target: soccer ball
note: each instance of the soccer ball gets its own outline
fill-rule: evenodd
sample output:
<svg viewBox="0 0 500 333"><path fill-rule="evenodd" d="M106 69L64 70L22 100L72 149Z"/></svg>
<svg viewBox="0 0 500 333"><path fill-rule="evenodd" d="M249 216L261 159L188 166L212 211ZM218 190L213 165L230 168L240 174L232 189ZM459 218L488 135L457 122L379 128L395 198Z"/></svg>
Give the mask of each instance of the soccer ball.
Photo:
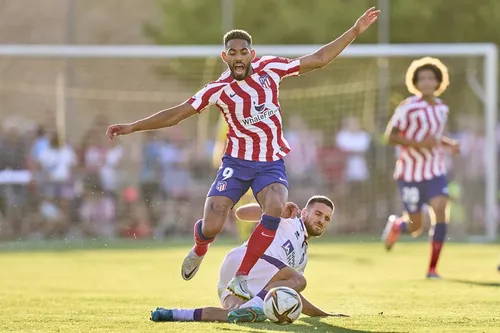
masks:
<svg viewBox="0 0 500 333"><path fill-rule="evenodd" d="M302 302L298 293L293 289L286 287L278 287L270 290L264 299L264 313L271 322L283 325L289 324L295 321L300 315L302 311Z"/></svg>

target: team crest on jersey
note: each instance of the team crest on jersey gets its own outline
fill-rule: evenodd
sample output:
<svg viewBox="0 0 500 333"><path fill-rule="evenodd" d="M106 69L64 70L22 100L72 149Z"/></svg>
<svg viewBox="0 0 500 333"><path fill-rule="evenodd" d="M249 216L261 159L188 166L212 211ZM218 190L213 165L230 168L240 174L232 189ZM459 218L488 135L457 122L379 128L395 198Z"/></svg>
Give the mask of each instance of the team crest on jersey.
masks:
<svg viewBox="0 0 500 333"><path fill-rule="evenodd" d="M259 81L262 87L266 89L270 89L271 88L271 84L269 75L268 74L264 74L259 77Z"/></svg>
<svg viewBox="0 0 500 333"><path fill-rule="evenodd" d="M216 185L216 189L220 192L224 191L227 187L227 182L223 181L218 181Z"/></svg>

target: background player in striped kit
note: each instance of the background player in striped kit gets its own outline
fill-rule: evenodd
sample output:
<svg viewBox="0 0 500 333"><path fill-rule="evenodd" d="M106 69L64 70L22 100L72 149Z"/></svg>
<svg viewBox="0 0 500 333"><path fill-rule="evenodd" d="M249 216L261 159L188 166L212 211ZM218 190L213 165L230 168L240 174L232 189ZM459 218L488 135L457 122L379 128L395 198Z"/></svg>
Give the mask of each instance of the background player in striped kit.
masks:
<svg viewBox="0 0 500 333"><path fill-rule="evenodd" d="M225 118L228 128L226 153L222 160L222 164L207 197L203 219L195 223L194 231L195 245L184 259L181 270L182 277L186 280L192 279L198 270L210 244L223 229L229 211L250 188L263 208L261 223L256 227L249 240L247 250L239 268L227 287L230 292L244 299L250 299L253 295L248 291L247 280L249 272L274 239L280 220L281 213L288 196L288 183L283 158L291 149L283 136L281 111L278 99L280 81L287 77L302 74L325 67L339 55L358 35L362 33L376 21L380 12L372 7L363 14L350 29L338 38L311 54L297 59L289 59L272 56L257 57L252 45L251 35L241 30L232 30L224 36L224 50L221 55L228 68L219 79L208 84L190 99L181 105L159 112L152 116L133 123L113 125L108 128L107 134L111 139L118 135L124 135L139 131L158 129L173 126L213 105L217 106Z"/></svg>
<svg viewBox="0 0 500 333"><path fill-rule="evenodd" d="M431 258L427 275L428 278L439 278L436 267L446 235L447 225L449 219L447 208L449 199L445 163L443 155L445 147L453 153L459 153L459 144L443 135L448 116L448 106L437 97L445 91L449 83L448 69L437 59L427 57L411 63L406 75L406 84L409 91L415 95L404 100L396 109L387 129L386 136L390 144L399 145L401 149L394 176L397 181L405 211L404 216L400 217L393 216L389 217L382 238L385 242L386 248L390 250L402 232L407 232L417 237L422 231L422 207L425 203L430 206L432 226L431 232L432 240Z"/></svg>

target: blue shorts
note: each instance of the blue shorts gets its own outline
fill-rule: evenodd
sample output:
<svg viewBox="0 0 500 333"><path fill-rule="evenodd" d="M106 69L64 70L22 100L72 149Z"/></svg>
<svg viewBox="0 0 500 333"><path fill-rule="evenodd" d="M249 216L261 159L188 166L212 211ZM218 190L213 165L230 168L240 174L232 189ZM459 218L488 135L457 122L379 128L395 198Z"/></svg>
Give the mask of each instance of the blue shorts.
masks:
<svg viewBox="0 0 500 333"><path fill-rule="evenodd" d="M425 180L420 182L408 182L401 180L397 180L401 198L405 209L409 214L417 213L421 211L423 204L428 204L433 197L442 196L449 196L448 191L448 182L446 176L442 175L429 180Z"/></svg>
<svg viewBox="0 0 500 333"><path fill-rule="evenodd" d="M230 198L235 205L245 193L251 188L255 197L265 187L273 183L279 183L285 185L288 189L288 183L284 161L281 160L270 162L248 161L232 157L228 155L224 155L222 159L222 164L218 171L217 176L210 189L207 196L222 196Z"/></svg>

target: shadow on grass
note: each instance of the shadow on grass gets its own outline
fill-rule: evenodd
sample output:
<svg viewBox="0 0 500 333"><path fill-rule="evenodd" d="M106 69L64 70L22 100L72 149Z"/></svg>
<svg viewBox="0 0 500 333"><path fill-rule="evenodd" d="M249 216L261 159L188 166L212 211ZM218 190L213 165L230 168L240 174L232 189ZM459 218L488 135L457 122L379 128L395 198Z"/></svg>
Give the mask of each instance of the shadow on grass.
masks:
<svg viewBox="0 0 500 333"><path fill-rule="evenodd" d="M298 321L290 325L282 326L270 323L248 324L234 324L226 328L218 328L222 330L233 332L244 332L259 333L268 331L293 332L301 333L306 332L314 332L321 333L323 332L340 333L403 333L401 332L396 332L364 330L359 330L346 328L326 322L324 319L309 317L302 318ZM237 326L243 326L247 329L238 329ZM252 328L256 330L247 330L248 328Z"/></svg>
<svg viewBox="0 0 500 333"><path fill-rule="evenodd" d="M136 249L140 250L188 247L192 246L193 241L191 236L172 236L164 239L108 239L104 238L88 239L21 240L7 241L0 241L0 253L5 252L51 252L112 249L115 250L123 250ZM326 235L311 242L312 247L316 244L371 244L379 242L379 238L371 235ZM226 246L240 246L241 242L230 236L226 235L221 235L211 247ZM369 259L365 258L355 258L361 264L370 264ZM310 255L320 258L324 255L315 253ZM332 253L324 254L325 258L331 258ZM409 240L408 243L417 243L417 240ZM342 259L343 255L338 254L336 259Z"/></svg>
<svg viewBox="0 0 500 333"><path fill-rule="evenodd" d="M309 259L330 260L334 260L338 261L342 260L346 260L355 262L357 264L365 266L366 265L372 265L374 261L370 258L364 257L353 257L352 255L348 255L339 253L332 253L328 252L330 253L312 253L308 254Z"/></svg>
<svg viewBox="0 0 500 333"><path fill-rule="evenodd" d="M500 287L500 282L492 282L478 281L466 280L460 279L446 278L446 281L458 283L465 284L473 286L492 287Z"/></svg>
<svg viewBox="0 0 500 333"><path fill-rule="evenodd" d="M0 252L30 252L34 251L41 252L51 252L89 250L98 250L107 249L120 250L137 249L141 250L186 247L192 246L193 241L191 236L175 237L168 237L164 239L109 239L104 238L88 239L73 239L33 240L0 241ZM350 237L326 236L314 240L314 244L337 243L371 243L373 237L360 235ZM218 237L216 242L211 246L231 246L233 247L241 245L241 242L229 236L222 235Z"/></svg>

